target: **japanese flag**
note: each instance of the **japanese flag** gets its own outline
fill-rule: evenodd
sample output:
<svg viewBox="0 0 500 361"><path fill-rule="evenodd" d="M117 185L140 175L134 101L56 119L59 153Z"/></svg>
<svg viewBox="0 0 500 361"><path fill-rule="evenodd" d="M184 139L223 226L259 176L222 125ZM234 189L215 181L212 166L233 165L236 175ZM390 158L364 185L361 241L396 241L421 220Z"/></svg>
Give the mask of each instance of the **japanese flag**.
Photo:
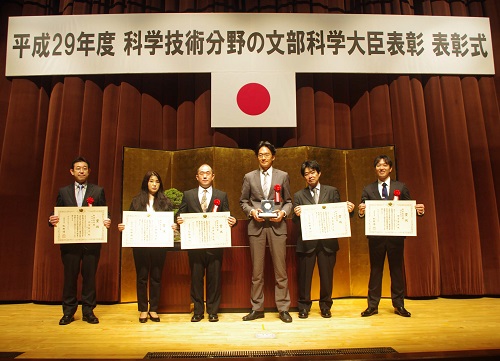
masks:
<svg viewBox="0 0 500 361"><path fill-rule="evenodd" d="M296 127L296 101L295 72L212 72L211 79L211 126L215 128L220 127Z"/></svg>

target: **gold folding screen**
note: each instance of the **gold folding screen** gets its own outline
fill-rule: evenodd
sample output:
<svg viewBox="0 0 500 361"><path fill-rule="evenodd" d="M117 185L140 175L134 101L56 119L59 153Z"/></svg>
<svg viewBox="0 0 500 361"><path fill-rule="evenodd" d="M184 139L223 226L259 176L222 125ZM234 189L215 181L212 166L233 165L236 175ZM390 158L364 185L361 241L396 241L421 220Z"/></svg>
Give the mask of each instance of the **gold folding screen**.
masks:
<svg viewBox="0 0 500 361"><path fill-rule="evenodd" d="M138 193L144 174L149 170L156 170L161 175L165 189L174 187L182 191L198 186L195 177L197 168L204 163L211 165L215 174L214 187L227 192L232 213L239 221L232 231L233 247L224 251L222 309L241 309L250 307L249 297L251 277L251 265L246 234L247 220L238 204L244 174L259 167L254 152L247 149L209 147L204 148L174 151L164 151L133 148L123 148L123 181L122 210L128 210L132 197ZM304 187L306 183L300 173L300 166L305 159L316 159L321 166L321 183L338 187L342 201L348 200L358 206L363 186L376 180L372 161L377 155L387 154L394 160L394 146L352 150L341 150L318 147L302 146L278 149L274 166L289 173L292 194ZM335 269L333 297L366 296L369 271L369 262L367 242L364 232L364 221L357 218L357 207L351 220L351 238L340 239L340 248ZM186 252L178 251L168 252L164 271L160 311L165 312L189 312L190 302L189 294L190 276ZM135 301L135 273L131 250L123 247L121 267L121 302ZM287 264L292 302L292 307L296 306L296 272L295 245L297 231L292 221L288 220L289 235L288 240ZM274 283L266 280L266 307L274 307L273 296ZM319 278L315 272L312 295L313 299L317 299L319 294ZM383 296L390 296L390 279L385 271ZM272 274L272 263L268 260L266 264L266 274ZM394 166L393 177L397 174Z"/></svg>

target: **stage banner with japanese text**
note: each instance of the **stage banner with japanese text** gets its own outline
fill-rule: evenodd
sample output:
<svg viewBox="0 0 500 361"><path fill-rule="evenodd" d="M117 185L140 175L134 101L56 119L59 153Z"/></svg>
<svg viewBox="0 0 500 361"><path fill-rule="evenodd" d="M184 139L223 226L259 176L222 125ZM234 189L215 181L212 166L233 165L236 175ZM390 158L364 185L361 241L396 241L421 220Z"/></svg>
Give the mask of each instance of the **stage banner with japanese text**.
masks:
<svg viewBox="0 0 500 361"><path fill-rule="evenodd" d="M449 74L494 74L492 43L489 19L484 17L330 14L206 13L158 14L142 14L70 15L10 17L6 48L6 76L142 73L255 72L334 73Z"/></svg>

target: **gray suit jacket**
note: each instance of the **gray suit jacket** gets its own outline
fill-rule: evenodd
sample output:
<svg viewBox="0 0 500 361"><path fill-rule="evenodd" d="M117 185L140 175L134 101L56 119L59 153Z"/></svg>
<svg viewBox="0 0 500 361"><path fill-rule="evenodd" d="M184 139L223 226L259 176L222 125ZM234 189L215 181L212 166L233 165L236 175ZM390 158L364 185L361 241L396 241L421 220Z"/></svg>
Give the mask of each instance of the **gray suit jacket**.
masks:
<svg viewBox="0 0 500 361"><path fill-rule="evenodd" d="M249 172L244 176L240 201L240 205L244 213L249 217L251 210L261 208L261 201L265 199L274 199L274 189L275 185L280 185L280 189L281 201L275 205L275 210L282 210L286 212L287 216L291 214L292 210L292 202L290 190L290 183L288 173L275 168L273 168L271 179L271 185L269 194L265 196L261 185L260 176L260 169ZM287 234L287 226L284 220L278 223L267 220L264 222L257 222L252 218L249 223L248 228L248 235L258 236L262 231L264 225L268 224L272 227L275 234L280 235Z"/></svg>
<svg viewBox="0 0 500 361"><path fill-rule="evenodd" d="M309 253L314 251L319 243L321 243L326 251L331 253L339 250L339 244L337 238L318 240L314 240L302 241L302 233L300 227L300 217L295 215L295 212L293 216L293 221L299 224L299 229L296 252ZM337 188L331 186L320 184L320 191L318 203L331 203L340 202L340 196ZM306 188L299 191L294 194L294 207L302 205L308 205L315 204L315 203L308 186Z"/></svg>

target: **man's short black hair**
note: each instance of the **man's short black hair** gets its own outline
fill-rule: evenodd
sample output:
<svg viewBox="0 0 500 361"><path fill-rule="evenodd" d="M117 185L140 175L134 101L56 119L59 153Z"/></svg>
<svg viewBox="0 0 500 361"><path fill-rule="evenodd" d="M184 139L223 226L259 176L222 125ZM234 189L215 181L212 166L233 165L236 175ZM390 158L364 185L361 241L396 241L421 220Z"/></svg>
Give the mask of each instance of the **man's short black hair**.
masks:
<svg viewBox="0 0 500 361"><path fill-rule="evenodd" d="M313 169L314 170L318 173L322 172L321 171L319 163L315 160L307 160L303 162L301 166L301 175L304 176L305 170L307 168Z"/></svg>
<svg viewBox="0 0 500 361"><path fill-rule="evenodd" d="M71 169L74 169L74 165L79 162L85 162L90 170L90 164L87 159L82 156L79 156L73 160Z"/></svg>
<svg viewBox="0 0 500 361"><path fill-rule="evenodd" d="M276 148L268 141L260 141L257 146L254 152L257 157L260 149L260 148L264 147L268 148L273 156L276 154Z"/></svg>
<svg viewBox="0 0 500 361"><path fill-rule="evenodd" d="M390 166L392 168L393 163L390 157L386 155L380 155L376 157L374 161L374 167L376 167L380 160L384 160L384 162Z"/></svg>

